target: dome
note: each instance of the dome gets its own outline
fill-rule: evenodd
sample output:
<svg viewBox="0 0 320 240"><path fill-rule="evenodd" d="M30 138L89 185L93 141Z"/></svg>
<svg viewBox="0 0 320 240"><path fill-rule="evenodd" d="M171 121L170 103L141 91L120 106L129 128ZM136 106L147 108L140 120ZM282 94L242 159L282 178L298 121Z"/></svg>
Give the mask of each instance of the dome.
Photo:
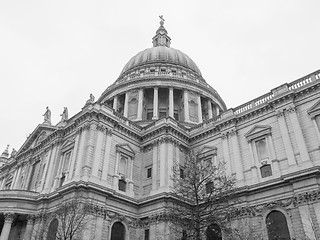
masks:
<svg viewBox="0 0 320 240"><path fill-rule="evenodd" d="M135 68L146 64L159 63L172 64L182 66L190 69L200 75L202 74L199 69L195 63L191 58L181 51L170 47L158 45L158 46L146 49L140 52L130 59L128 63L124 67L120 75L124 74L130 70Z"/></svg>

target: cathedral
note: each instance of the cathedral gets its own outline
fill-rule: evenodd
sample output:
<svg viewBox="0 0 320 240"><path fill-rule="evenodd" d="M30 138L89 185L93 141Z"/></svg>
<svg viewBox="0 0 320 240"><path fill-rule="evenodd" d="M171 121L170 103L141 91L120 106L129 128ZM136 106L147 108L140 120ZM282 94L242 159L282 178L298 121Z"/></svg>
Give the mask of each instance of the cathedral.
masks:
<svg viewBox="0 0 320 240"><path fill-rule="evenodd" d="M0 157L0 240L38 239L39 229L45 220L49 229L42 239L54 239L48 233L57 230L51 222L57 221L49 214L74 193L81 193L91 205L93 217L74 239L119 240L186 239L175 234L166 209L172 186L171 172L174 163L178 163L185 158L187 150L192 150L201 158L212 159L216 163L225 162L227 174L235 177L242 201L238 206L232 224L240 229L249 226L257 238L266 240L285 239L320 239L320 70L275 87L265 94L235 108L227 108L219 93L206 82L195 62L184 53L170 46L171 40L161 18L160 25L152 39L152 46L136 54L126 63L119 76L96 100L92 93L80 112L70 117L65 107L60 123L51 124L51 113L49 107L44 115L44 122L38 125L19 149L10 153L7 147ZM209 234L210 229L203 233L203 239L227 239L224 229L216 225L216 235ZM277 229L277 236L269 229Z"/></svg>

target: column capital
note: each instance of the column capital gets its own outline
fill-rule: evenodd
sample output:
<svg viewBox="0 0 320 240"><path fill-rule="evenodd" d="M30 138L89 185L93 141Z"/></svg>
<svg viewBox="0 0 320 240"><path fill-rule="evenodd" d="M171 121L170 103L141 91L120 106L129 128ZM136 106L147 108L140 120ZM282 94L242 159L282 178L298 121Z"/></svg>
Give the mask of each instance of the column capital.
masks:
<svg viewBox="0 0 320 240"><path fill-rule="evenodd" d="M4 216L5 222L13 222L15 218L15 216L13 212L6 212L8 213L4 213Z"/></svg>
<svg viewBox="0 0 320 240"><path fill-rule="evenodd" d="M27 217L27 224L33 224L33 223L35 219L35 215L32 214L28 214Z"/></svg>

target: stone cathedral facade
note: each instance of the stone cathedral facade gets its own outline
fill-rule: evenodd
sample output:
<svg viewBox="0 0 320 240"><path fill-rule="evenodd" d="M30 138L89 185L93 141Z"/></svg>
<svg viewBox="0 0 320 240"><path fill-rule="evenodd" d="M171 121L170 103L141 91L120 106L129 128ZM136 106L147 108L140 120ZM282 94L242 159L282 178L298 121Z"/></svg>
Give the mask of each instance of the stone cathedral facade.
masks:
<svg viewBox="0 0 320 240"><path fill-rule="evenodd" d="M173 164L184 158L187 150L193 150L201 157L213 159L215 163L225 161L227 174L235 176L242 195L242 200L232 224L240 228L248 223L262 239L277 239L267 229L281 226L280 239L320 239L320 71L313 72L297 80L278 86L261 96L237 107L228 109L217 91L207 84L196 64L184 53L170 46L171 41L161 19L160 26L152 40L153 46L142 51L130 59L115 82L105 90L96 101L92 95L80 112L70 118L64 113L59 124L51 124L49 111L44 123L38 125L18 151L8 152L8 147L0 156L0 240L15 239L36 239L37 230L42 223L44 215L48 214L74 192L82 192L94 207L94 218L80 234L77 239L118 240L155 239L179 239L171 233L172 227L165 208L172 184L170 174ZM211 239L224 239L224 232L220 229L223 237L211 237ZM204 239L209 239L209 234L204 233Z"/></svg>

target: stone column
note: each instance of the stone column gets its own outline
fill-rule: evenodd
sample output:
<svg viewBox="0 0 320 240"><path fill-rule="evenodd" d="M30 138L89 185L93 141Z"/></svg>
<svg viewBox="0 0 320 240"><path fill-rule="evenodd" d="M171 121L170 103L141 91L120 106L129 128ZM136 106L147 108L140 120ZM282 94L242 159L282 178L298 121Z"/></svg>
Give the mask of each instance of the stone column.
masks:
<svg viewBox="0 0 320 240"><path fill-rule="evenodd" d="M126 117L127 119L128 115L128 106L129 96L129 92L126 92L125 95L124 110L124 117Z"/></svg>
<svg viewBox="0 0 320 240"><path fill-rule="evenodd" d="M212 107L211 100L208 100L208 117L210 120L213 116Z"/></svg>
<svg viewBox="0 0 320 240"><path fill-rule="evenodd" d="M8 240L8 239L10 232L11 228L14 218L14 214L12 213L4 213L4 224L1 232L0 239L1 240Z"/></svg>
<svg viewBox="0 0 320 240"><path fill-rule="evenodd" d="M30 240L31 238L33 228L34 216L32 215L27 215L27 222L26 229L25 231L23 240Z"/></svg>
<svg viewBox="0 0 320 240"><path fill-rule="evenodd" d="M289 165L296 165L296 163L292 147L288 131L287 126L285 120L284 112L282 111L278 111L276 115L277 115L278 122L280 129L281 134L283 141Z"/></svg>
<svg viewBox="0 0 320 240"><path fill-rule="evenodd" d="M198 120L199 118L198 122L201 123L203 122L202 113L201 98L200 93L197 97L198 107Z"/></svg>
<svg viewBox="0 0 320 240"><path fill-rule="evenodd" d="M310 161L310 159L307 148L302 131L300 125L294 106L292 106L288 109L289 117L290 119L293 127L294 133L297 143L298 148L300 153L301 161Z"/></svg>
<svg viewBox="0 0 320 240"><path fill-rule="evenodd" d="M155 87L154 90L153 106L153 118L151 119L156 120L158 119L158 87Z"/></svg>
<svg viewBox="0 0 320 240"><path fill-rule="evenodd" d="M136 120L140 121L142 120L143 104L143 89L139 89L139 96L138 103L137 116Z"/></svg>
<svg viewBox="0 0 320 240"><path fill-rule="evenodd" d="M174 117L174 102L173 89L171 86L169 89L169 117L175 118Z"/></svg>
<svg viewBox="0 0 320 240"><path fill-rule="evenodd" d="M118 96L115 96L113 102L113 108L116 112L118 109Z"/></svg>
<svg viewBox="0 0 320 240"><path fill-rule="evenodd" d="M216 115L218 116L220 113L220 109L218 105L216 105Z"/></svg>
<svg viewBox="0 0 320 240"><path fill-rule="evenodd" d="M188 92L187 90L184 90L183 94L184 102L184 121L186 122L190 122L189 115L189 104L188 97L189 99Z"/></svg>

